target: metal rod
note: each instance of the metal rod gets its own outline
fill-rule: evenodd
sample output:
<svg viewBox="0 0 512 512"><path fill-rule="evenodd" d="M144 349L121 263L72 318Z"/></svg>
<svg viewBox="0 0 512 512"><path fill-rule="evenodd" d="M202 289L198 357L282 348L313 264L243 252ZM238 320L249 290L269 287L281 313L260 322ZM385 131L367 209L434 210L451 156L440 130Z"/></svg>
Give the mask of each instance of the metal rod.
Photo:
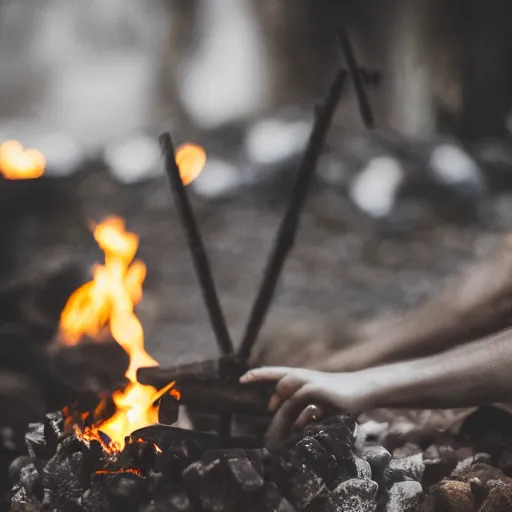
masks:
<svg viewBox="0 0 512 512"><path fill-rule="evenodd" d="M234 351L233 345L218 296L203 241L184 185L181 178L180 171L175 158L175 150L170 133L165 133L159 137L165 160L165 169L171 183L180 216L203 297L218 346L222 355L232 355Z"/></svg>

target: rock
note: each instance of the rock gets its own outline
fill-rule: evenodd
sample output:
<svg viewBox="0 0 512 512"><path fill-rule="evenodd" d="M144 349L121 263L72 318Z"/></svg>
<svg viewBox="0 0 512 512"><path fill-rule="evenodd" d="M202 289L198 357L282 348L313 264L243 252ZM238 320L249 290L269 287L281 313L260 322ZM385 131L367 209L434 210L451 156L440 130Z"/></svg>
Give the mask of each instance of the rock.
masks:
<svg viewBox="0 0 512 512"><path fill-rule="evenodd" d="M455 468L450 475L453 477L457 477L459 476L469 469L470 466L476 463L480 462L484 463L489 464L491 460L491 456L486 453L478 453L473 456L468 457L461 461L457 463Z"/></svg>
<svg viewBox="0 0 512 512"><path fill-rule="evenodd" d="M497 485L491 489L485 501L479 511L480 512L509 512L512 508L512 484L504 484L502 485Z"/></svg>
<svg viewBox="0 0 512 512"><path fill-rule="evenodd" d="M454 450L449 446L441 446L431 445L423 454L423 459L425 463L425 469L422 482L423 486L428 489L431 486L437 483L446 477L448 477L457 465L457 456Z"/></svg>
<svg viewBox="0 0 512 512"><path fill-rule="evenodd" d="M356 466L357 472L357 477L360 479L372 480L372 472L370 464L366 461L354 455L354 458Z"/></svg>
<svg viewBox="0 0 512 512"><path fill-rule="evenodd" d="M403 446L394 450L393 453L393 458L400 459L423 453L422 449L416 444L408 442Z"/></svg>
<svg viewBox="0 0 512 512"><path fill-rule="evenodd" d="M492 480L498 480L503 482L512 484L512 479L505 476L501 470L487 464L481 463L471 464L467 469L460 472L457 477L452 477L452 478L466 482L476 478L485 485Z"/></svg>
<svg viewBox="0 0 512 512"><path fill-rule="evenodd" d="M378 489L378 484L372 480L349 479L337 486L333 493L333 498L339 512L372 512L376 510L377 505L376 496Z"/></svg>
<svg viewBox="0 0 512 512"><path fill-rule="evenodd" d="M433 486L429 490L425 500L420 508L421 512L469 512L474 510L474 501L470 486L468 483L450 480L446 480Z"/></svg>
<svg viewBox="0 0 512 512"><path fill-rule="evenodd" d="M381 480L383 474L391 459L391 454L383 447L379 445L375 446L369 446L362 449L359 453L359 457L363 460L367 461L371 467L373 480L377 481L377 482Z"/></svg>
<svg viewBox="0 0 512 512"><path fill-rule="evenodd" d="M409 480L422 481L425 465L425 464L422 458L422 454L419 454L401 459L392 459L383 474L383 483L386 489L389 489L395 483Z"/></svg>
<svg viewBox="0 0 512 512"><path fill-rule="evenodd" d="M396 482L388 492L388 500L384 510L384 512L415 512L417 511L423 496L423 490L421 484L418 482L412 481Z"/></svg>

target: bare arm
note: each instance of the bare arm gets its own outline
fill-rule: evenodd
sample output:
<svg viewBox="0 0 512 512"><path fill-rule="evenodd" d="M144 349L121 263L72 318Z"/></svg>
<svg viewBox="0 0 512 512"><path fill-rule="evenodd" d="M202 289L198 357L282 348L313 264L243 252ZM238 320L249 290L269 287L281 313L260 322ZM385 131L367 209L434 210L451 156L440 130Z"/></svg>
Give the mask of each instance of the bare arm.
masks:
<svg viewBox="0 0 512 512"><path fill-rule="evenodd" d="M263 380L277 381L275 394L271 400L271 409L278 409L269 432L269 439L273 442L286 436L294 422L308 405L317 404L327 410L340 410L357 413L370 409L383 407L402 408L457 408L509 400L512 395L512 329L494 336L454 348L444 353L424 358L381 366L350 373L327 373L315 371L280 367L271 367L252 370L242 378L243 382Z"/></svg>
<svg viewBox="0 0 512 512"><path fill-rule="evenodd" d="M512 236L507 236L486 260L469 268L438 295L419 308L401 317L373 321L361 326L356 336L360 341L315 364L314 368L325 371L350 371L390 362L433 354L492 333L510 325L512 316Z"/></svg>

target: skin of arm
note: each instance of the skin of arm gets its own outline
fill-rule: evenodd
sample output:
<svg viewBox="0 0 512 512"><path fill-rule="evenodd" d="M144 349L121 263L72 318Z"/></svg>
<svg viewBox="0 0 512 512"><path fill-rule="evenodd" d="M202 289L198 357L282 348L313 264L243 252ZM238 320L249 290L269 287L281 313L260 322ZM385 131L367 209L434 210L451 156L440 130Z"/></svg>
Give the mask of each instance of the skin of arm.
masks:
<svg viewBox="0 0 512 512"><path fill-rule="evenodd" d="M296 421L310 404L314 404L324 411L341 411L357 413L380 407L403 408L453 408L473 406L509 400L512 395L512 330L494 336L463 345L435 355L352 372L334 373L283 367L265 367L251 370L241 378L241 382L276 381L276 389L268 408L277 411L267 434L269 447L276 445L287 436Z"/></svg>
<svg viewBox="0 0 512 512"><path fill-rule="evenodd" d="M470 267L459 277L453 281L438 295L419 308L401 317L373 321L360 327L356 337L361 340L314 364L315 369L333 372L352 371L393 362L434 354L490 334L510 325L510 318L512 314L512 236L509 235L502 240L491 254L483 261Z"/></svg>

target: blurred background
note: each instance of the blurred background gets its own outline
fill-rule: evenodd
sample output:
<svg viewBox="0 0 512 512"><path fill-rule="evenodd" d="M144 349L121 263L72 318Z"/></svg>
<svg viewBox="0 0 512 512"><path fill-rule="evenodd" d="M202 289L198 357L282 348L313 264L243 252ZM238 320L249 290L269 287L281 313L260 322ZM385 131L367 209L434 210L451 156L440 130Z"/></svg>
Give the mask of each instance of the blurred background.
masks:
<svg viewBox="0 0 512 512"><path fill-rule="evenodd" d="M124 217L128 228L140 235L140 256L149 267L144 296L139 308L149 350L163 365L214 356L216 350L182 230L162 168L157 135L169 129L178 144L189 140L204 146L208 156L206 168L189 189L203 233L234 339L241 335L271 244L290 195L295 169L311 129L314 107L323 99L338 68L345 66L337 38L341 26L347 29L360 65L374 78L366 85L378 129L367 131L361 121L351 84L342 99L309 196L295 248L283 274L265 335L280 340L293 325L312 331L335 318L342 328L366 318L411 307L435 292L463 263L485 255L497 237L512 227L512 146L510 138L512 99L512 5L505 0L79 0L0 0L0 142L13 139L40 151L46 159L45 179L65 192L53 196L51 184L39 189L36 210L33 194L9 203L0 189L5 252L11 253L8 275L22 273L67 250L86 252L73 235L76 205L85 219L100 220L111 213Z"/></svg>

